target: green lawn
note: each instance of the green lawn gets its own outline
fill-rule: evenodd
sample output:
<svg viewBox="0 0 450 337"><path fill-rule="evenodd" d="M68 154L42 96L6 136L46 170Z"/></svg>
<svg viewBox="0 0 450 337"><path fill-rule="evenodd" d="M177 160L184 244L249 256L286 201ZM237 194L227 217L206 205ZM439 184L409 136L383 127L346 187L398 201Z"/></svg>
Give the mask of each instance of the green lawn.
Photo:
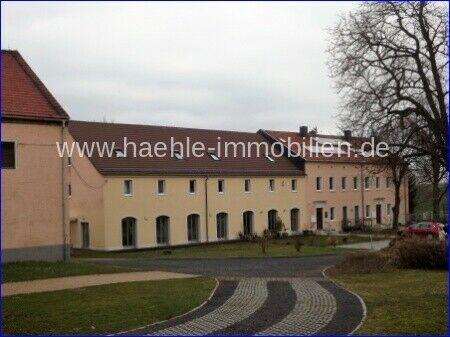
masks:
<svg viewBox="0 0 450 337"><path fill-rule="evenodd" d="M2 283L40 279L62 277L69 276L93 274L116 273L122 272L137 271L134 269L102 265L98 265L90 263L70 262L19 262L15 263L9 263L2 265Z"/></svg>
<svg viewBox="0 0 450 337"><path fill-rule="evenodd" d="M4 334L105 334L114 333L145 325L172 317L186 312L199 305L207 299L215 285L215 281L210 278L194 278L173 280L138 282L114 284L51 292L20 295L2 298L2 329Z"/></svg>
<svg viewBox="0 0 450 337"><path fill-rule="evenodd" d="M168 248L164 250L147 250L120 252L74 251L73 256L84 258L218 258L241 257L265 257L304 256L348 252L348 249L336 248L329 244L329 238L326 236L311 236L300 238L304 244L299 254L296 250L294 243L296 239L292 237L287 239L272 240L269 244L267 255L263 255L259 242L238 242L218 244L190 246L191 247ZM365 242L371 240L367 237L355 236L348 236L347 243ZM335 236L338 245L343 243L343 237ZM383 236L378 239L384 239Z"/></svg>
<svg viewBox="0 0 450 337"><path fill-rule="evenodd" d="M368 274L343 275L333 276L344 287L357 293L364 299L367 307L367 317L363 325L355 334L398 334L426 334L443 335L447 333L447 271L411 270L399 270L392 272L388 272Z"/></svg>

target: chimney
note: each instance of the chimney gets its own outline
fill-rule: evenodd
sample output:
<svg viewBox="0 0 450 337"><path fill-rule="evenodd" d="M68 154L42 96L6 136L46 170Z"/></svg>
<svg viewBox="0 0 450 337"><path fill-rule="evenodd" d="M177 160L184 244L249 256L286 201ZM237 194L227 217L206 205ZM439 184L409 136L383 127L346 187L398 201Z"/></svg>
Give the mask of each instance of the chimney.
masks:
<svg viewBox="0 0 450 337"><path fill-rule="evenodd" d="M300 126L300 136L303 136L304 137L308 135L308 126Z"/></svg>
<svg viewBox="0 0 450 337"><path fill-rule="evenodd" d="M352 138L352 134L351 130L344 130L344 137L346 140L350 140Z"/></svg>

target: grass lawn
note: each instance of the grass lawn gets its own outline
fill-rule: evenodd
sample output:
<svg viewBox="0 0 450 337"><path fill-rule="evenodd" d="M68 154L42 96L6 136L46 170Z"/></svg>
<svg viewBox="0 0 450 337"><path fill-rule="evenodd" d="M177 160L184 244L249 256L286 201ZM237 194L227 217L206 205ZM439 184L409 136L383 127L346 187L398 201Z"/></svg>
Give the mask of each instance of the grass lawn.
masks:
<svg viewBox="0 0 450 337"><path fill-rule="evenodd" d="M266 257L304 256L348 252L348 249L335 248L329 244L327 236L311 236L307 237L300 237L304 245L299 253L297 252L294 244L296 239L293 237L286 239L279 239L270 241L267 255L263 255L259 242L239 242L205 245L199 245L187 247L169 248L162 250L146 250L122 252L106 252L86 251L76 250L73 254L74 257L88 258L217 258L240 257ZM353 235L347 238L347 243L365 242L370 241L370 238ZM338 245L343 243L343 238L339 236L335 236ZM386 239L382 237L378 239Z"/></svg>
<svg viewBox="0 0 450 337"><path fill-rule="evenodd" d="M210 278L196 278L192 279L183 279L126 283L95 286L69 290L13 296L2 298L2 326L4 334L105 334L114 333L145 325L179 315L201 304L210 294L215 285L215 281Z"/></svg>
<svg viewBox="0 0 450 337"><path fill-rule="evenodd" d="M15 263L9 263L2 265L2 283L13 282L60 277L93 274L116 273L122 272L137 271L136 269L92 264L92 263L66 262L19 262Z"/></svg>
<svg viewBox="0 0 450 337"><path fill-rule="evenodd" d="M365 301L367 308L367 318L363 325L355 334L426 334L443 335L447 333L447 271L413 270L398 270L393 272L384 272L369 274L339 275L332 277L346 288L359 294Z"/></svg>

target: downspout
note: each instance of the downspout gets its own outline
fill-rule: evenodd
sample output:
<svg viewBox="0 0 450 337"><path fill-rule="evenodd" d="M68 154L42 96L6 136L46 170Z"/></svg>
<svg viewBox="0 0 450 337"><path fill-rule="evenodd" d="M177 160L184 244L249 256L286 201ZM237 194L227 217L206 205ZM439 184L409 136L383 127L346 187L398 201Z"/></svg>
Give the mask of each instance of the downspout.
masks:
<svg viewBox="0 0 450 337"><path fill-rule="evenodd" d="M205 230L206 236L206 242L209 242L209 218L208 199L208 178L206 175L205 180L205 220L206 232Z"/></svg>
<svg viewBox="0 0 450 337"><path fill-rule="evenodd" d="M66 165L65 154L61 158L62 165L61 172L62 173L61 177L62 187L62 204L63 238L63 260L66 261L70 259L70 253L68 245L67 219L67 210L66 187ZM66 122L65 120L62 121L61 136L61 143L64 144L65 140L65 136Z"/></svg>
<svg viewBox="0 0 450 337"><path fill-rule="evenodd" d="M360 171L361 180L360 184L361 188L361 202L362 204L361 215L362 224L365 224L365 205L364 188L365 190L364 183L363 170L363 166L361 163L360 168L361 168Z"/></svg>

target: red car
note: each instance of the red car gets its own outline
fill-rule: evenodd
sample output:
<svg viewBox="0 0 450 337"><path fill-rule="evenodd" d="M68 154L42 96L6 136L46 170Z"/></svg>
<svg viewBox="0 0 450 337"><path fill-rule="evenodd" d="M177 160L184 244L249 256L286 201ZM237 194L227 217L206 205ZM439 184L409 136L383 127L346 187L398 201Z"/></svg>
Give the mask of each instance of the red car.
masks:
<svg viewBox="0 0 450 337"><path fill-rule="evenodd" d="M419 222L403 228L399 232L400 235L416 235L428 238L429 239L436 239L441 240L445 239L444 225L440 223L434 222Z"/></svg>

